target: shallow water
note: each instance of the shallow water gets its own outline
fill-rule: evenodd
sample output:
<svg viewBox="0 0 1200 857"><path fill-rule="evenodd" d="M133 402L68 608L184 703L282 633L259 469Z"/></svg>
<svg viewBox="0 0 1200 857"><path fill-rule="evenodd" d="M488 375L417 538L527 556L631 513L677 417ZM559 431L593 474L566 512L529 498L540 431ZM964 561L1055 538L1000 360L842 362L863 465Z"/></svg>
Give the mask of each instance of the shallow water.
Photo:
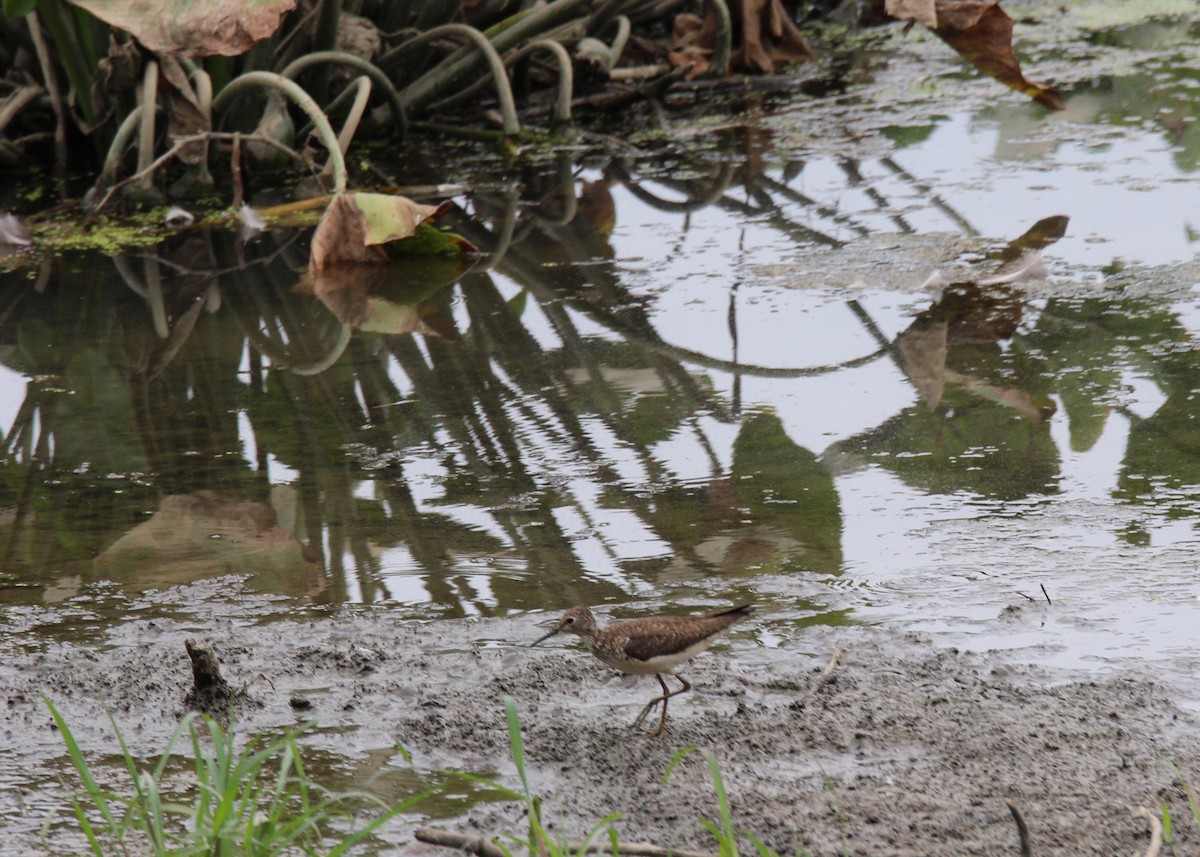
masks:
<svg viewBox="0 0 1200 857"><path fill-rule="evenodd" d="M878 623L931 630L940 641L1055 666L1098 669L1149 663L1165 673L1194 670L1200 596L1196 583L1200 300L1191 271L1200 221L1191 21L1099 33L1089 49L1113 70L1064 88L1070 109L1054 116L942 61L947 72L922 115L909 99L864 120L861 96L824 103L772 101L750 117L673 135L623 159L571 151L531 158L518 177L481 153L464 171L480 191L456 198L464 213L448 224L490 253L471 273L400 270L383 293L321 298L296 288L309 235L279 230L244 248L231 236L193 232L152 251L56 259L40 278L22 269L2 275L0 533L1 646L36 647L43 638L97 641L129 616L188 608L142 594L224 574L239 576L227 589L281 595L299 614L314 604L379 603L424 619L559 610L579 602L614 605L619 613L757 600L771 610L755 634L768 649L809 623ZM1038 251L1045 277L979 285ZM378 312L366 328L352 330L365 307Z"/></svg>

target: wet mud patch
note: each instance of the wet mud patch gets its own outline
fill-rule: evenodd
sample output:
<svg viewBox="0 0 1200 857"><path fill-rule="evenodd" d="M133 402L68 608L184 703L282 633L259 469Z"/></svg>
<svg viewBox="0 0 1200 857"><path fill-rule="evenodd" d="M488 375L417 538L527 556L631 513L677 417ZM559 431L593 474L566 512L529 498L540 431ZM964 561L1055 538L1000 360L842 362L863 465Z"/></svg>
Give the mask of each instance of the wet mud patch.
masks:
<svg viewBox="0 0 1200 857"><path fill-rule="evenodd" d="M698 690L671 701L671 732L661 741L641 737L628 726L658 686L648 680L632 686L576 647L529 650L542 616L420 623L389 611L363 607L300 621L217 620L212 625L225 676L251 696L236 714L242 732L312 724L304 744L361 771L361 761L401 743L423 772L451 769L490 774L517 788L500 698L512 695L521 711L532 788L541 795L551 828L577 839L605 814L619 811L621 838L713 850L697 819L718 817L713 787L700 757L687 758L662 785L666 765L681 746L707 747L720 762L737 824L782 853L899 854L1018 853L1017 831L1004 800L1013 800L1025 816L1038 855L1133 853L1149 844L1147 823L1130 812L1137 806L1173 811L1175 853L1191 853L1199 839L1172 762L1188 773L1200 749L1194 716L1177 702L1197 694L1138 675L1071 676L1004 661L993 653L935 649L929 637L870 628L810 629L770 649L755 645L755 628L742 629L717 651L701 657L684 672ZM6 643L0 755L23 782L52 782L68 765L40 696L45 692L59 705L86 751L99 757L116 751L104 710L112 710L134 753L152 760L178 722L191 678L183 640L196 634L195 622L156 620L153 630L136 620L116 630L99 650L50 644L34 652ZM521 808L509 802L480 802L439 825L468 832L522 831ZM49 787L19 814L0 803L0 824L35 846L41 819L64 794ZM405 841L421 818L393 828L393 841ZM835 648L844 653L827 678L820 678Z"/></svg>

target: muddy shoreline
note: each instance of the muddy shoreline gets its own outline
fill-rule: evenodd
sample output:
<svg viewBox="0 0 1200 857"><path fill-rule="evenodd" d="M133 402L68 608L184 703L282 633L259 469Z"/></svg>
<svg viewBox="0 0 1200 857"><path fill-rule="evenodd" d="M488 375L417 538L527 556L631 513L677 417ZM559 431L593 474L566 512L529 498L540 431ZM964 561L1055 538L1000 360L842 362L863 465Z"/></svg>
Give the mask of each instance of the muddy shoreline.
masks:
<svg viewBox="0 0 1200 857"><path fill-rule="evenodd" d="M235 684L249 683L249 699L237 711L243 733L312 723L304 744L311 752L378 766L368 780L406 767L390 748L401 742L424 777L446 768L492 774L516 788L501 699L512 695L522 715L532 788L542 796L552 830L580 839L603 815L619 811L621 839L715 851L697 819L718 817L713 788L700 755L690 757L662 784L669 760L683 745L708 748L720 762L737 824L783 854L1020 854L1016 827L1005 802L1011 799L1025 815L1036 855L1143 853L1149 842L1149 824L1131 813L1141 805L1158 814L1164 801L1172 811L1175 853L1191 854L1200 838L1172 764L1191 771L1200 750L1196 718L1182 702L1195 692L1129 673L1069 676L1005 661L992 653L938 648L928 636L863 627L794 629L792 623L768 615L695 661L686 673L698 691L673 702L670 734L659 742L631 733L629 723L657 686L649 680L631 686L575 645L528 649L549 615L426 623L383 608L346 608L307 620L266 622L227 616L212 623L226 676ZM40 825L64 794L57 776L71 773L40 694L58 703L87 752L111 754L116 748L102 710L112 711L135 753L152 760L178 722L191 676L182 641L195 632L195 622L159 619L121 624L99 648L53 643L26 648L13 637L3 640L5 703L0 721L8 776L43 777L46 788L26 791L21 814L2 807L6 839L40 852ZM510 801L484 801L433 824L470 833L521 832L521 808ZM412 831L429 813L392 826L387 837L403 853L413 853ZM825 681L820 678L835 649L844 653ZM292 707L299 697L312 705L305 711ZM779 642L762 646L763 630Z"/></svg>

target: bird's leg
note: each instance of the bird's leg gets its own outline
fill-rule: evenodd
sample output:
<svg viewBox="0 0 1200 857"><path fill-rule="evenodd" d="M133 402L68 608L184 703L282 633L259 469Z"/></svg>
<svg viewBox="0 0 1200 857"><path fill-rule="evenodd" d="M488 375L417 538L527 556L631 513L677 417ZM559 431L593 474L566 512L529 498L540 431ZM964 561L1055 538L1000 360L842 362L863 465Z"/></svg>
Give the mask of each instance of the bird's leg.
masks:
<svg viewBox="0 0 1200 857"><path fill-rule="evenodd" d="M654 698L644 707L632 725L633 730L641 727L646 718L660 702L663 703L665 712L665 701L671 694L663 678L663 674L655 674L663 690L663 696Z"/></svg>
<svg viewBox="0 0 1200 857"><path fill-rule="evenodd" d="M650 737L661 737L666 733L667 710L667 702L670 697L688 692L692 689L692 685L685 679L677 675L673 676L681 682L682 686L679 690L672 692L667 691L666 684L662 680L662 676L659 675L660 681L663 685L664 691L664 695L662 698L662 712L659 729Z"/></svg>

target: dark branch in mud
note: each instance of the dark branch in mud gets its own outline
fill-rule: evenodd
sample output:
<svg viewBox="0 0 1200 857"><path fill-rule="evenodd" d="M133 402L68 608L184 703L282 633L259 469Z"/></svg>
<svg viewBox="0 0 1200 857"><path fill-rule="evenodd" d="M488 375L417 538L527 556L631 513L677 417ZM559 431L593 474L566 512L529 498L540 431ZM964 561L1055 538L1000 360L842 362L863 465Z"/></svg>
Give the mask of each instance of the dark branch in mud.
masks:
<svg viewBox="0 0 1200 857"><path fill-rule="evenodd" d="M1012 800L1005 799L1005 802L1009 809L1017 826L1020 844L1022 857L1033 857L1032 845L1028 827L1020 810Z"/></svg>
<svg viewBox="0 0 1200 857"><path fill-rule="evenodd" d="M189 708L217 715L227 713L230 704L239 695L220 674L219 662L214 648L210 643L194 639L186 639L185 646L192 665L193 685L184 702Z"/></svg>
<svg viewBox="0 0 1200 857"><path fill-rule="evenodd" d="M490 840L478 835L469 835L428 827L420 827L413 833L418 841L439 846L454 848L484 857L504 857L506 851ZM619 853L631 857L716 857L708 853L669 848L648 843L620 843ZM612 850L610 844L596 842L587 844L580 842L569 842L566 849L574 853L608 853Z"/></svg>

